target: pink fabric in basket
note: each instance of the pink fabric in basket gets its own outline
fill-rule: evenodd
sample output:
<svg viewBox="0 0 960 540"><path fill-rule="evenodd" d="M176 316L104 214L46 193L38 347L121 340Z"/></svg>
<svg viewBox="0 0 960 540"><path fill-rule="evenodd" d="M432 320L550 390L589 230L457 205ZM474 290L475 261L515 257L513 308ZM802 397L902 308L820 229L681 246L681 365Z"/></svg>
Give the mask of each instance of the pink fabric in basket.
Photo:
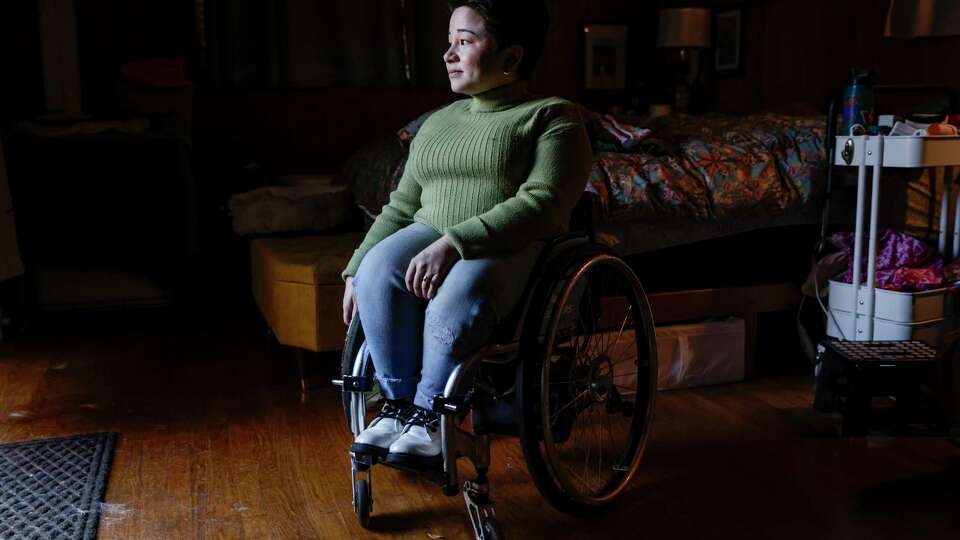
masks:
<svg viewBox="0 0 960 540"><path fill-rule="evenodd" d="M944 278L943 262L936 249L907 234L888 229L880 232L877 248L875 286L883 289L904 291L915 290L924 290L942 286ZM847 268L841 277L842 281L852 283L852 269L854 236L852 232L834 233L830 242L845 252L847 256ZM861 282L866 282L868 241L864 237L861 273Z"/></svg>

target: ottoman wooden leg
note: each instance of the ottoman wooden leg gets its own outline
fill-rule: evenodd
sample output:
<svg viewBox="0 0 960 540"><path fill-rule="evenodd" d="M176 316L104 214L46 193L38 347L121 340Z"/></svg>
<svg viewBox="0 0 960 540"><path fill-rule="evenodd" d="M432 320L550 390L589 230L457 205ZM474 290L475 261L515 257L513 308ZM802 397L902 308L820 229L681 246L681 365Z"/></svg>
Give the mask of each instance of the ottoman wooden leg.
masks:
<svg viewBox="0 0 960 540"><path fill-rule="evenodd" d="M298 366L298 370L300 382L300 388L302 393L307 393L321 386L317 381L310 377L307 371L307 355L314 356L304 349L296 348L296 353Z"/></svg>

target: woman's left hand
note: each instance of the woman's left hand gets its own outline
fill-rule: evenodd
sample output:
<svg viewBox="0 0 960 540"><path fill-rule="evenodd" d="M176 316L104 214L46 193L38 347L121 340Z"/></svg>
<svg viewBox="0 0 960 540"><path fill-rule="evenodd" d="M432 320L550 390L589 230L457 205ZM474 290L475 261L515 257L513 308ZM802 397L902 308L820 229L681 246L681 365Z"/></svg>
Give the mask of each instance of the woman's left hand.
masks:
<svg viewBox="0 0 960 540"><path fill-rule="evenodd" d="M418 297L428 300L432 299L445 278L451 266L460 259L460 255L451 242L446 236L442 236L411 259L405 277L406 286L408 290Z"/></svg>

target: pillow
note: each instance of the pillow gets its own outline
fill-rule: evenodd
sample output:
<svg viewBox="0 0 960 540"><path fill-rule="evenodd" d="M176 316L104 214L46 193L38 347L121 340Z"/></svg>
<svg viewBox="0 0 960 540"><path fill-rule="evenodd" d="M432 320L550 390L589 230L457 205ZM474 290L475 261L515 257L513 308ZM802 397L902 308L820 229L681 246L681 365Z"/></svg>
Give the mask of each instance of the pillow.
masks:
<svg viewBox="0 0 960 540"><path fill-rule="evenodd" d="M404 148L409 148L409 146L416 134L422 126L431 115L442 107L437 107L422 114L399 130L397 133L398 139Z"/></svg>
<svg viewBox="0 0 960 540"><path fill-rule="evenodd" d="M347 185L352 192L357 206L362 210L366 217L371 219L380 213L382 206L388 201L389 195L396 187L406 159L407 149L393 136L388 136L361 149L350 157L343 166L338 175L337 183Z"/></svg>
<svg viewBox="0 0 960 540"><path fill-rule="evenodd" d="M589 110L581 105L581 115L586 126L593 150L599 152L643 153L643 144L651 135L651 129L637 126L623 121L618 121L614 116L607 114L600 114Z"/></svg>
<svg viewBox="0 0 960 540"><path fill-rule="evenodd" d="M350 195L345 186L317 185L308 184L295 186L268 186L244 193L233 195L229 201L234 231L239 235L268 234L298 232L318 232L334 229L346 222L351 215L350 204Z"/></svg>

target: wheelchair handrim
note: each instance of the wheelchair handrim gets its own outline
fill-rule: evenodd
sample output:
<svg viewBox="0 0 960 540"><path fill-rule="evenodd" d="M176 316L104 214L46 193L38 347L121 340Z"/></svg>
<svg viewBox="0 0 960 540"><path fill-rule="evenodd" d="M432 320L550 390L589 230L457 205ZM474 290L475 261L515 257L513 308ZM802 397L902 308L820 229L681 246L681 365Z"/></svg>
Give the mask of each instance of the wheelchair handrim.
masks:
<svg viewBox="0 0 960 540"><path fill-rule="evenodd" d="M551 409L550 391L541 391L541 420L543 428L545 463L551 476L563 489L566 494L578 503L590 506L600 506L608 503L618 496L629 484L636 472L645 449L653 413L656 388L656 354L652 315L641 286L635 275L623 261L615 257L603 254L595 256L580 266L574 274L564 283L555 303L548 323L540 382L542 388L549 388L552 383L550 368L560 321L565 307L577 285L591 269L599 265L609 265L626 278L628 305L634 312L633 332L643 331L646 338L643 343L647 350L642 352L635 334L633 340L636 345L637 387L639 393L641 359L646 359L647 392L644 415L634 414L629 424L628 442L621 453L629 458L629 462L613 468L614 471L594 494L585 493L572 482L573 472L560 458L554 434L552 413L559 414ZM575 397L573 401L565 406L575 403L580 397ZM601 457L599 464L602 468L603 461ZM588 411L597 404L588 406ZM603 437L601 432L601 451Z"/></svg>

